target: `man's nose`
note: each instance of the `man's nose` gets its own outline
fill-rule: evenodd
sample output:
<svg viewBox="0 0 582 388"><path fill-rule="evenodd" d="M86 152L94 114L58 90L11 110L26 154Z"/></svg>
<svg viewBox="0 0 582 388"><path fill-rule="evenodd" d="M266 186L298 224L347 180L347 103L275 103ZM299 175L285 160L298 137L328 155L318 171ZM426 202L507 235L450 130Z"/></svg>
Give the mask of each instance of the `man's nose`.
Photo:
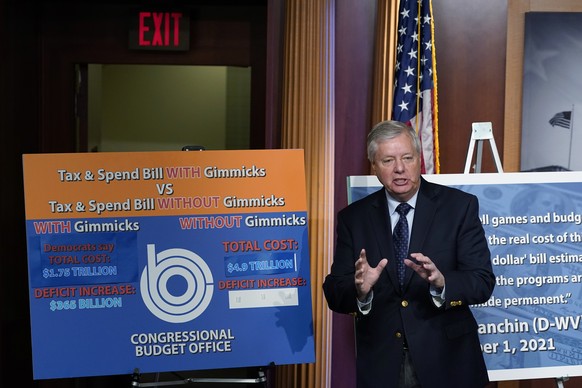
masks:
<svg viewBox="0 0 582 388"><path fill-rule="evenodd" d="M395 171L403 171L404 169L404 161L401 159L395 159L394 168Z"/></svg>

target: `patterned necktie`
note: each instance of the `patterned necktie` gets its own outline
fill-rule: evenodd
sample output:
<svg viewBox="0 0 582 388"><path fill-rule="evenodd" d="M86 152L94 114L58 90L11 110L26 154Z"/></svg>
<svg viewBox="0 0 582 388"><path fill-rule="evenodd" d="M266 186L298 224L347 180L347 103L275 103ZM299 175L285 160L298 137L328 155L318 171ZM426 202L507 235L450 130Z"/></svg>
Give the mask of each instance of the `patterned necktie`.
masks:
<svg viewBox="0 0 582 388"><path fill-rule="evenodd" d="M401 203L397 206L396 211L399 215L399 219L393 231L393 239L398 271L398 276L401 287L404 282L405 268L404 259L407 257L408 249L409 230L406 216L412 207L407 203Z"/></svg>

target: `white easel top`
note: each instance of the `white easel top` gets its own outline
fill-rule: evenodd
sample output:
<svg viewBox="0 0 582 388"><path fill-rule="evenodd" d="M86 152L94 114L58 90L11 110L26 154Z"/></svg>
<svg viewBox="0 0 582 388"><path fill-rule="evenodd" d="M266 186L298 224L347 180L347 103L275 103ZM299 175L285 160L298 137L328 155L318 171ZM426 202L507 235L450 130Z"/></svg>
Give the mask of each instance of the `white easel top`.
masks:
<svg viewBox="0 0 582 388"><path fill-rule="evenodd" d="M479 140L476 161L475 172L481 172L482 150L482 142L485 140L489 140L492 152L498 173L503 173L503 169L501 163L493 135L492 126L492 122L474 122L472 125L472 132L465 166L464 173L467 174L470 170L470 166L474 150L475 142Z"/></svg>

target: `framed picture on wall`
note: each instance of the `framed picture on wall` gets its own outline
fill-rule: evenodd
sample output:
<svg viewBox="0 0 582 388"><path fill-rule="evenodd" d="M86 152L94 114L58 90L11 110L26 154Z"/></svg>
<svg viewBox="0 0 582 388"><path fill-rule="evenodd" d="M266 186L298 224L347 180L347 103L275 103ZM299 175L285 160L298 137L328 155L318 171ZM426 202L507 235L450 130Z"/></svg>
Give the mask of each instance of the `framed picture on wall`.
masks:
<svg viewBox="0 0 582 388"><path fill-rule="evenodd" d="M549 171L582 170L582 153L578 150L582 149L582 74L579 69L582 62L582 12L526 12L525 17L522 116L521 137L521 154L520 167L521 171Z"/></svg>

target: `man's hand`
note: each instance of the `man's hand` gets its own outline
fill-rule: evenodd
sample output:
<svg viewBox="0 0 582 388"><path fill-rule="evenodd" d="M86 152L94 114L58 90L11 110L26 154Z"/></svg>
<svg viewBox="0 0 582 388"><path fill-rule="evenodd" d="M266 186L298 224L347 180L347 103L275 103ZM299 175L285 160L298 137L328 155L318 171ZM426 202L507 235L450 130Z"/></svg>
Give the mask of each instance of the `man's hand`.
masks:
<svg viewBox="0 0 582 388"><path fill-rule="evenodd" d="M426 280L436 288L441 290L445 284L445 280L444 276L432 261L426 256L421 253L413 253L409 255L415 260L408 259L408 258L404 260L405 265L411 268L422 278Z"/></svg>
<svg viewBox="0 0 582 388"><path fill-rule="evenodd" d="M385 258L380 261L376 267L371 267L367 260L365 249L362 249L358 259L355 264L355 283L359 300L363 301L377 281L381 273L389 261Z"/></svg>

